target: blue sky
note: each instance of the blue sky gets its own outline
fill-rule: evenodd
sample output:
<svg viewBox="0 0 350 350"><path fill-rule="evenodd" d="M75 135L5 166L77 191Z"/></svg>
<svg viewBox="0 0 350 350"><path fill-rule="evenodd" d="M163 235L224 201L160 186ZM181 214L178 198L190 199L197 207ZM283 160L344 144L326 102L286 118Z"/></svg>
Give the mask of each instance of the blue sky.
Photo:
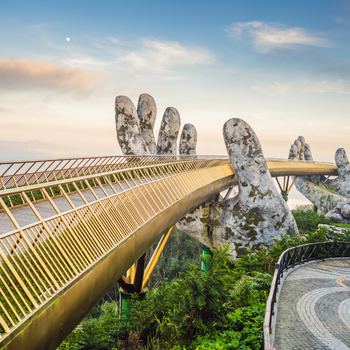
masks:
<svg viewBox="0 0 350 350"><path fill-rule="evenodd" d="M315 159L333 162L335 150L343 146L350 152L349 132L350 90L350 1L190 1L59 1L14 1L9 2L1 1L0 22L0 141L38 141L55 145L51 150L48 144L40 152L48 156L121 154L115 137L114 114L114 99L116 95L128 95L136 105L139 93L148 92L155 98L158 110L156 130L166 107L173 106L179 110L183 124L190 122L198 129L198 152L202 154L226 154L222 136L222 126L228 118L239 117L247 121L259 136L266 156L286 157L291 144L297 136L303 135L312 147Z"/></svg>

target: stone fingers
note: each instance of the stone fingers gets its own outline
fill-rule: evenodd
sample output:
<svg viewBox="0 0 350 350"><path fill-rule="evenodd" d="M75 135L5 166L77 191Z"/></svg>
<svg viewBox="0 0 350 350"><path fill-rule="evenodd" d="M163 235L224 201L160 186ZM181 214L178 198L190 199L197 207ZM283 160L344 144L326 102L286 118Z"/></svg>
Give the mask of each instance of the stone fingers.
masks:
<svg viewBox="0 0 350 350"><path fill-rule="evenodd" d="M299 136L294 142L290 149L288 159L295 160L303 160L304 158L305 140L306 139L302 136Z"/></svg>
<svg viewBox="0 0 350 350"><path fill-rule="evenodd" d="M239 192L236 197L213 204L212 218L213 235L218 237L213 241L230 244L234 258L246 253L248 249L257 250L270 245L286 233L292 236L298 235L298 230L294 218L282 197L275 186L268 170L259 140L252 128L244 121L234 117L225 123L223 130L226 147L238 181Z"/></svg>
<svg viewBox="0 0 350 350"><path fill-rule="evenodd" d="M163 117L158 137L157 148L157 154L162 155L177 155L177 139L180 127L181 122L179 113L176 109L172 107L168 107L165 111Z"/></svg>
<svg viewBox="0 0 350 350"><path fill-rule="evenodd" d="M299 151L299 160L304 160L304 156L305 144L305 138L303 136L299 136L297 140L300 142Z"/></svg>
<svg viewBox="0 0 350 350"><path fill-rule="evenodd" d="M223 130L226 147L237 177L239 192L237 196L224 200L214 198L194 210L176 225L177 229L185 232L205 245L218 247L222 244L229 244L233 260L247 253L247 250L256 250L269 246L286 233L292 236L298 235L298 230L294 219L284 200L278 192L273 182L267 167L260 143L252 128L243 120L234 118L226 122Z"/></svg>
<svg viewBox="0 0 350 350"><path fill-rule="evenodd" d="M350 165L344 149L340 148L336 151L335 159L339 172L339 177L326 180L325 176L299 176L295 183L296 188L320 210L324 213L329 213L326 215L333 217L339 221L341 221L339 206L350 197ZM300 136L298 138L291 147L289 154L289 159L313 161L313 158L310 145L306 143L304 137ZM301 154L305 155L303 158Z"/></svg>
<svg viewBox="0 0 350 350"><path fill-rule="evenodd" d="M229 244L233 260L242 255L246 254L248 250L257 250L270 245L274 243L274 239L279 239L283 234L298 235L296 223L284 200L278 192L269 173L259 140L250 126L243 120L234 117L225 123L223 130L226 147L238 181L239 192L237 196L221 201L210 203L208 207L203 207L193 212L192 216L188 218L188 222L182 223L186 227L192 227L192 235L206 245L220 246L222 244ZM197 237L200 233L201 237Z"/></svg>
<svg viewBox="0 0 350 350"><path fill-rule="evenodd" d="M304 156L305 160L309 161L313 161L313 155L312 157L311 146L310 148L309 144L305 143Z"/></svg>
<svg viewBox="0 0 350 350"><path fill-rule="evenodd" d="M141 134L151 155L157 153L156 143L153 130L156 118L157 111L156 104L152 96L144 93L139 96L137 111L139 122Z"/></svg>
<svg viewBox="0 0 350 350"><path fill-rule="evenodd" d="M132 101L128 97L124 96L117 96L115 100L115 116L117 136L118 142L124 155L144 155L149 154L146 144L141 134L139 122L135 107Z"/></svg>
<svg viewBox="0 0 350 350"><path fill-rule="evenodd" d="M197 132L195 128L192 124L185 124L183 128L182 133L180 138L179 153L181 155L196 155L197 134Z"/></svg>
<svg viewBox="0 0 350 350"><path fill-rule="evenodd" d="M227 150L232 164L235 170L239 186L239 196L244 204L256 205L262 198L269 197L274 197L279 198L283 201L276 188L267 167L260 143L255 133L249 125L244 121L235 117L225 123L223 131Z"/></svg>
<svg viewBox="0 0 350 350"><path fill-rule="evenodd" d="M337 194L345 197L350 198L350 165L344 148L339 148L336 152L335 157L335 161L338 168L339 174L338 178L326 180L324 184L329 190Z"/></svg>
<svg viewBox="0 0 350 350"><path fill-rule="evenodd" d="M343 177L350 173L350 166L349 161L344 148L340 148L336 151L335 156L335 161L339 171L339 176L342 177Z"/></svg>

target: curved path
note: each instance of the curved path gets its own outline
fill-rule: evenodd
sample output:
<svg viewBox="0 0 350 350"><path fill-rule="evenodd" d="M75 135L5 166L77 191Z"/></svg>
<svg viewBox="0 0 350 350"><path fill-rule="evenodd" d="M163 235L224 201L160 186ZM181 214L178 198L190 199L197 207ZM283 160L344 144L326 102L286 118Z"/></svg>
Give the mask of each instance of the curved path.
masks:
<svg viewBox="0 0 350 350"><path fill-rule="evenodd" d="M275 350L313 349L322 350L320 349L350 350L350 259L334 259L325 261L317 261L296 269L286 277L279 297L274 346Z"/></svg>

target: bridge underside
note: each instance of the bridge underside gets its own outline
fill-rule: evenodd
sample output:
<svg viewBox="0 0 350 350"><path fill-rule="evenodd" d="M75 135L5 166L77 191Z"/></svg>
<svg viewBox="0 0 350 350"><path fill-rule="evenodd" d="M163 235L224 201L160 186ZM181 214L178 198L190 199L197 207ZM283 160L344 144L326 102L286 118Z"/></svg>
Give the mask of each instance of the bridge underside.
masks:
<svg viewBox="0 0 350 350"><path fill-rule="evenodd" d="M191 193L164 210L146 223L124 241L76 278L74 282L64 287L38 310L13 329L11 333L5 336L1 343L2 348L8 350L24 349L29 350L43 349L47 350L54 349L65 339L76 326L108 291L131 265L156 242L158 238L187 213L219 192L236 185L235 177L231 175L211 183Z"/></svg>

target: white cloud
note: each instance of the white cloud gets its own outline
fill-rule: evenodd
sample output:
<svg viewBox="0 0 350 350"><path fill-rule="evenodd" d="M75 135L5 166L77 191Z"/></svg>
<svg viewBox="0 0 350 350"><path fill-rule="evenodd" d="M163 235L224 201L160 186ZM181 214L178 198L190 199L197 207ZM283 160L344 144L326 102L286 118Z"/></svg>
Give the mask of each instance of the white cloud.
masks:
<svg viewBox="0 0 350 350"><path fill-rule="evenodd" d="M142 48L138 51L133 51L128 53L119 59L120 62L128 63L136 69L145 71L152 70L156 70L160 71L172 67L183 65L189 65L210 64L215 61L213 55L206 50L201 48L190 48L182 46L178 42L160 41L156 40L142 39L141 44Z"/></svg>
<svg viewBox="0 0 350 350"><path fill-rule="evenodd" d="M127 74L129 79L132 77L141 80L147 79L152 75L152 79L163 80L187 80L187 74L183 72L180 74L175 68L179 66L191 65L189 66L212 64L215 60L214 56L207 50L203 48L184 46L177 42L142 39L137 43L136 47L130 43L123 43L116 38L109 36L106 38L109 42L100 42L93 38L93 45L103 47L105 52L109 54L109 59L102 60L80 53L71 58L64 60L63 63L70 67L93 70L103 72L107 71L111 72L115 71L123 75Z"/></svg>
<svg viewBox="0 0 350 350"><path fill-rule="evenodd" d="M305 85L305 91L324 93L350 94L350 82L346 80L339 79L336 81L326 81L306 82Z"/></svg>
<svg viewBox="0 0 350 350"><path fill-rule="evenodd" d="M106 37L106 39L115 44L119 44L119 45L121 44L119 40L116 38L111 36L107 36L109 37Z"/></svg>
<svg viewBox="0 0 350 350"><path fill-rule="evenodd" d="M274 82L271 84L267 84L262 86L258 85L251 86L252 89L259 92L267 94L270 96L279 95L286 95L289 90L291 89L291 85L288 83Z"/></svg>
<svg viewBox="0 0 350 350"><path fill-rule="evenodd" d="M271 49L280 47L281 48L285 48L296 47L296 45L304 45L320 47L328 47L329 45L328 41L324 38L320 37L320 35L314 35L299 27L295 27L287 28L285 25L276 23L267 23L256 21L235 23L226 30L229 36L230 36L237 40L242 40L243 37L249 37L255 45L256 49L261 52L265 52Z"/></svg>
<svg viewBox="0 0 350 350"><path fill-rule="evenodd" d="M281 95L293 94L298 93L327 93L346 94L350 94L350 81L339 79L336 81L303 81L288 83L280 82L276 81L272 83L250 86L254 90L266 94L270 96Z"/></svg>
<svg viewBox="0 0 350 350"><path fill-rule="evenodd" d="M77 55L77 57L70 59L63 60L63 64L67 66L76 68L87 69L98 71L103 71L110 66L111 62L99 60L92 57L80 55Z"/></svg>

